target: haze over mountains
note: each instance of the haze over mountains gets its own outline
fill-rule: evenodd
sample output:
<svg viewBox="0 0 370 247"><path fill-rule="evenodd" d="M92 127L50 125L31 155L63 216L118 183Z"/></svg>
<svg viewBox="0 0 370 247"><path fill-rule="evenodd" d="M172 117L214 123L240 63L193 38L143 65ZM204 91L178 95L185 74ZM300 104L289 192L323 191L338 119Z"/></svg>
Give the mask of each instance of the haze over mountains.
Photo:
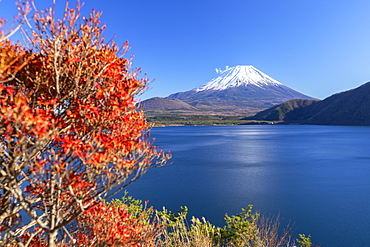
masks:
<svg viewBox="0 0 370 247"><path fill-rule="evenodd" d="M250 115L275 105L291 99L312 99L312 97L307 96L292 89L275 80L252 66L245 66L239 65L234 67L228 67L224 70L215 70L220 75L202 86L189 91L172 94L166 98L153 98L142 102L142 106L144 110L154 112L159 110L163 111L176 112L181 111L191 113L235 115L239 114ZM175 102L173 99L181 100ZM192 110L189 106L194 107ZM185 102L186 105L180 102Z"/></svg>

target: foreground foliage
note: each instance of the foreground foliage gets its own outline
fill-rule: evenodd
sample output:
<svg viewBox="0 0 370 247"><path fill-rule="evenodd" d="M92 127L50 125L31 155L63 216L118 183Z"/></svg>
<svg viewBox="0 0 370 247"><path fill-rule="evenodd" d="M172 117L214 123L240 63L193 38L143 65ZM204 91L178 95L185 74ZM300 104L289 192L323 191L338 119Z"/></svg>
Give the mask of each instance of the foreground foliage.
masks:
<svg viewBox="0 0 370 247"><path fill-rule="evenodd" d="M310 238L303 235L299 235L300 239L294 240L288 230L281 231L278 220L273 220L262 217L257 213L252 213L252 207L250 204L247 208L243 209L241 213L231 216L225 215L225 227L218 227L212 224L204 218L200 219L193 216L190 220L190 225L187 219L188 208L184 207L176 214L165 209L162 211L157 211L161 221L161 224L165 226L165 230L160 237L161 241L159 246L182 246L186 247L195 246L210 246L240 247L244 246L263 247L272 247L303 246L308 247L312 246Z"/></svg>
<svg viewBox="0 0 370 247"><path fill-rule="evenodd" d="M147 206L147 203L133 198L126 193L122 199L115 199L108 203L102 201L79 216L69 230L70 235L59 242L57 246L126 246L137 247L142 246L153 247L157 246L170 247L240 247L244 246L263 247L291 247L295 246L312 247L310 236L299 234L299 239L294 240L288 229L280 229L278 219L273 220L262 217L257 213L253 212L251 204L238 214L230 216L225 214L225 227L219 227L212 224L204 218L188 217L188 208L183 206L176 214L164 208L159 211ZM28 245L37 247L47 246L47 240L37 234Z"/></svg>
<svg viewBox="0 0 370 247"><path fill-rule="evenodd" d="M308 247L312 246L310 237L299 233L299 239L295 240L292 237L288 229L281 231L278 219L273 220L262 217L258 213L254 213L251 205L244 209L237 215L225 215L225 227L218 227L212 224L204 218L200 219L192 216L189 220L187 207L182 207L176 214L164 208L160 211L151 208L147 208L147 203L126 196L119 200L114 200L109 203L103 204L107 212L115 212L118 208L122 212L121 216L110 213L113 217L117 217L117 221L113 221L109 226L105 226L94 215L89 213L80 217L79 221L90 222L90 227L85 228L85 225L78 224L81 232L81 225L85 229L89 229L84 236L87 236L89 240L85 242L92 246L145 246L202 247L211 247L215 246L234 247L248 246L259 247L278 247L297 246ZM107 239L100 236L109 236L109 242L100 242L96 240L108 241ZM119 224L114 222L122 222Z"/></svg>
<svg viewBox="0 0 370 247"><path fill-rule="evenodd" d="M100 202L99 204L89 209L78 218L73 228L73 234L74 244L81 246L155 246L159 234L161 229L153 217L154 209L143 207L141 201L135 200L130 197L125 197L121 200L114 200L109 203Z"/></svg>
<svg viewBox="0 0 370 247"><path fill-rule="evenodd" d="M21 31L26 24L31 31L23 33L26 38L25 45L9 40L15 30L9 29L5 20L0 19L0 240L5 244L15 243L27 246L37 242L41 245L55 246L56 242L67 242L72 236L70 225L82 214L109 225L119 216L123 221L127 218L120 208L107 207L101 203L101 199L109 198L115 193L140 177L148 168L163 165L169 157L151 144L147 137L148 126L142 111L136 109L135 97L146 87L147 79L139 79L139 70L131 70L131 61L123 57L128 48L127 42L121 47L112 41L106 43L103 36L104 27L99 20L101 13L93 11L88 17L81 16L81 5L70 8L67 0L63 16L57 19L55 6L43 11L37 9L33 2L18 1L19 15L13 24ZM83 223L84 227L92 227Z"/></svg>

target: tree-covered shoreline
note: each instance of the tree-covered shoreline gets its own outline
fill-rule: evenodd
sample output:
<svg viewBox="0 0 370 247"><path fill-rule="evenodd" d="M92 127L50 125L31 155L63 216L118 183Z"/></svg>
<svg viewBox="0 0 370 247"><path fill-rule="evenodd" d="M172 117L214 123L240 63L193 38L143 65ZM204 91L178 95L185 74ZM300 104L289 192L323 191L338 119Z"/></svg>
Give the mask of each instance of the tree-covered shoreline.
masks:
<svg viewBox="0 0 370 247"><path fill-rule="evenodd" d="M213 115L197 115L175 114L171 114L165 115L147 115L146 118L148 122L154 124L154 126L165 126L188 125L232 125L267 124L273 124L280 123L277 121L266 121L244 120L245 116L235 116Z"/></svg>

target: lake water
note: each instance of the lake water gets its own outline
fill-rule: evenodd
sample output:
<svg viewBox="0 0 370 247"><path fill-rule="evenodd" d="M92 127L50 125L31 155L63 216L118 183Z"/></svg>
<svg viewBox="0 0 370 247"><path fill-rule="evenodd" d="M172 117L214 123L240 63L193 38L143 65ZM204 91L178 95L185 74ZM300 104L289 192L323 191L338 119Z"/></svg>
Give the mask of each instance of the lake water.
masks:
<svg viewBox="0 0 370 247"><path fill-rule="evenodd" d="M265 215L279 215L283 220L283 225L289 223L293 226L295 237L299 233L310 234L314 243L324 246L370 246L370 127L336 126L273 125L253 125L249 126L184 126L157 128L152 129L151 136L156 139L155 144L173 153L172 165L149 170L143 177L131 185L127 189L131 195L138 199L149 200L149 204L159 209L164 206L173 211L177 211L181 205L189 206L189 214L198 217L204 217L212 223L222 227L224 223L223 218L225 213L236 214L249 204L253 204L255 209Z"/></svg>

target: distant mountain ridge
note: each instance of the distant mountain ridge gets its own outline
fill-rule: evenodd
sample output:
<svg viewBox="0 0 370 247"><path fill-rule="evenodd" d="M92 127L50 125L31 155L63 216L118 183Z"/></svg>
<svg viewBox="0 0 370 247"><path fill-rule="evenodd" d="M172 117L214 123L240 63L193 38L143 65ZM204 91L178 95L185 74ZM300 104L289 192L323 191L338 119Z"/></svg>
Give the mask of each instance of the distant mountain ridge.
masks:
<svg viewBox="0 0 370 247"><path fill-rule="evenodd" d="M180 100L173 98L168 98L155 97L153 98L147 99L143 105L142 103L142 109L145 110L171 110L175 109L192 110L196 110L196 108Z"/></svg>
<svg viewBox="0 0 370 247"><path fill-rule="evenodd" d="M370 81L354 89L335 94L320 101L306 101L304 105L298 103L294 105L293 103L299 101L295 100L289 101L260 112L247 119L277 121L281 120L287 123L312 124L333 125L370 125ZM281 114L283 109L285 109L285 113ZM287 105L292 106L290 109Z"/></svg>
<svg viewBox="0 0 370 247"><path fill-rule="evenodd" d="M172 98L153 97L153 98L148 99L139 103L138 106L139 107L144 111L147 117L149 116L153 116L171 114L180 114L191 115L195 114L195 115L199 114L199 110L195 107L188 104L180 100Z"/></svg>

